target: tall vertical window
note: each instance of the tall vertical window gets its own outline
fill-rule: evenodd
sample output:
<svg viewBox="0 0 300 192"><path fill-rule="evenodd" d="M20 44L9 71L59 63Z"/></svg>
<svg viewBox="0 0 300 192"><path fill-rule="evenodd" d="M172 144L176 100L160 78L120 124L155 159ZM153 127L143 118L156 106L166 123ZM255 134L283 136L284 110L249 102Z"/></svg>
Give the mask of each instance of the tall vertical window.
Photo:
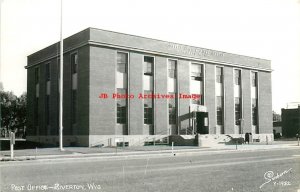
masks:
<svg viewBox="0 0 300 192"><path fill-rule="evenodd" d="M168 77L171 78L176 78L177 70L177 61L175 60L168 60Z"/></svg>
<svg viewBox="0 0 300 192"><path fill-rule="evenodd" d="M258 120L258 76L257 78L258 73L253 71L251 71L251 86L252 86L251 90L252 108L252 131L256 133L259 133Z"/></svg>
<svg viewBox="0 0 300 192"><path fill-rule="evenodd" d="M144 82L144 94L153 94L154 80L153 82L154 70L154 57L146 56L144 56L143 69L144 67L144 78L143 76ZM153 99L151 98L147 99L144 99L144 124L147 124L152 125L153 123ZM153 127L150 127L151 131L150 129L149 132L153 133Z"/></svg>
<svg viewBox="0 0 300 192"><path fill-rule="evenodd" d="M241 71L236 69L234 70L235 84L236 85L241 85Z"/></svg>
<svg viewBox="0 0 300 192"><path fill-rule="evenodd" d="M177 120L176 105L176 98L172 98L172 100L170 97L169 102L169 123L170 125L174 125L178 123L176 122ZM169 93L170 95L174 94L173 95L176 93Z"/></svg>
<svg viewBox="0 0 300 192"><path fill-rule="evenodd" d="M118 98L117 101L117 123L120 124L126 124L127 122L126 123L127 117L127 99L125 98ZM120 94L126 94L126 89L117 89L117 93Z"/></svg>
<svg viewBox="0 0 300 192"><path fill-rule="evenodd" d="M71 58L71 62L72 80L72 90L71 95L72 99L71 104L72 107L71 112L72 124L76 124L77 122L77 83L78 77L77 79L78 63L78 54L77 52L70 54Z"/></svg>
<svg viewBox="0 0 300 192"><path fill-rule="evenodd" d="M144 100L144 124L153 124L153 99L149 98L145 99ZM144 94L152 94L152 91L144 91Z"/></svg>
<svg viewBox="0 0 300 192"><path fill-rule="evenodd" d="M217 125L223 125L223 98L222 96L218 96L216 97L217 101Z"/></svg>
<svg viewBox="0 0 300 192"><path fill-rule="evenodd" d="M168 59L168 89L169 95L176 95L177 93L177 62L176 60ZM169 125L176 125L177 123L177 102L176 98L170 98L169 100L168 98L169 118Z"/></svg>
<svg viewBox="0 0 300 192"><path fill-rule="evenodd" d="M117 89L117 93L120 94L124 95L127 94L127 81L128 61L128 54L126 53L121 52L117 52L117 69L116 73L117 79L117 86L116 84ZM127 104L128 102L126 98L118 98L117 101L117 115L116 113L117 119L117 123L120 124L127 124Z"/></svg>
<svg viewBox="0 0 300 192"><path fill-rule="evenodd" d="M154 61L154 57L145 56L144 59L144 75L154 76L153 75L153 69L154 71L153 67Z"/></svg>
<svg viewBox="0 0 300 192"><path fill-rule="evenodd" d="M191 102L192 104L203 105L204 105L204 93L203 76L203 66L202 64L192 63L191 66L191 85L190 90L191 94L195 94L200 96L199 99L192 99Z"/></svg>
<svg viewBox="0 0 300 192"><path fill-rule="evenodd" d="M218 83L222 83L223 81L223 70L222 69L224 68L220 67L216 67L216 82Z"/></svg>
<svg viewBox="0 0 300 192"><path fill-rule="evenodd" d="M45 115L46 121L46 125L49 125L50 123L50 82L51 84L50 79L50 63L46 63L45 67L46 69L46 99L45 108L46 114L45 112L46 117Z"/></svg>
<svg viewBox="0 0 300 192"><path fill-rule="evenodd" d="M38 126L39 124L39 86L40 72L40 68L38 67L37 66L34 70L35 84L35 94L34 111L34 122L35 126ZM38 128L37 131L38 133Z"/></svg>
<svg viewBox="0 0 300 192"><path fill-rule="evenodd" d="M253 99L252 100L252 125L257 125L257 116L258 118L257 113L257 104L258 100L255 98Z"/></svg>
<svg viewBox="0 0 300 192"><path fill-rule="evenodd" d="M235 133L241 133L242 129L241 125L242 117L242 102L241 96L242 98L241 91L241 70L239 69L234 69L234 89L235 113L235 125L237 125L239 129L237 129L236 128Z"/></svg>
<svg viewBox="0 0 300 192"><path fill-rule="evenodd" d="M253 87L257 87L257 72L251 72L252 88Z"/></svg>
<svg viewBox="0 0 300 192"><path fill-rule="evenodd" d="M241 119L241 99L239 97L235 97L235 125L240 125Z"/></svg>
<svg viewBox="0 0 300 192"><path fill-rule="evenodd" d="M224 134L224 95L223 76L223 67L216 66L216 72L215 76L216 80L215 87L216 93L215 91L216 97L216 121L217 119L216 133L223 134Z"/></svg>

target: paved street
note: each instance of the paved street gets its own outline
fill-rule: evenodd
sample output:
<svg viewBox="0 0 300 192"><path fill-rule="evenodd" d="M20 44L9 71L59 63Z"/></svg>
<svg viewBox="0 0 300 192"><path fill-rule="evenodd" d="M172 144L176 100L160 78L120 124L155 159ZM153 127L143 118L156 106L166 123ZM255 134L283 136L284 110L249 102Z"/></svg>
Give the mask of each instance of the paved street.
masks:
<svg viewBox="0 0 300 192"><path fill-rule="evenodd" d="M204 192L213 191L220 192L235 191L239 192L244 191L278 191L287 192L291 191L295 192L300 191L300 149L272 149L274 150L254 151L247 151L211 153L179 154L175 156L144 156L109 158L66 159L59 161L52 161L46 160L42 161L3 162L0 164L1 172L1 191L5 192L10 191L64 191L68 192L85 191L96 191L111 192L126 191L130 192L157 191L178 191L182 192L187 191Z"/></svg>

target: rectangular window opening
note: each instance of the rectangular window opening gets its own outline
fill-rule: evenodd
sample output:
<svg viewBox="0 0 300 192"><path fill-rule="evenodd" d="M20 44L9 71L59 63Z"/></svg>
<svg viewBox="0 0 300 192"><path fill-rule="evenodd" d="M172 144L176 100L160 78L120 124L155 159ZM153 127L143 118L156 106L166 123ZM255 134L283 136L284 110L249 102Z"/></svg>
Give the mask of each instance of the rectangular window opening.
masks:
<svg viewBox="0 0 300 192"><path fill-rule="evenodd" d="M154 64L154 57L144 56L144 75L146 75L153 76Z"/></svg>
<svg viewBox="0 0 300 192"><path fill-rule="evenodd" d="M216 82L219 83L223 83L223 68L221 67L216 67Z"/></svg>

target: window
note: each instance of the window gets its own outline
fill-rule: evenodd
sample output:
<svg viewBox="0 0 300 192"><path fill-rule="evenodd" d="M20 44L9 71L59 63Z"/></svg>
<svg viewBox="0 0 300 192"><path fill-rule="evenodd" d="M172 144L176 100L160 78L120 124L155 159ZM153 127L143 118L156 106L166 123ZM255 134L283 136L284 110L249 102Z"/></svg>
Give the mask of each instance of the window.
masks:
<svg viewBox="0 0 300 192"><path fill-rule="evenodd" d="M168 60L168 70L169 78L176 78L177 68L177 61L175 60Z"/></svg>
<svg viewBox="0 0 300 192"><path fill-rule="evenodd" d="M145 56L144 59L144 75L154 76L153 75L153 69L154 61L154 57Z"/></svg>
<svg viewBox="0 0 300 192"><path fill-rule="evenodd" d="M117 101L117 123L120 124L126 124L127 122L126 123L127 115L127 99L125 98L118 98ZM125 95L126 93L126 89L117 89L117 93L120 94Z"/></svg>
<svg viewBox="0 0 300 192"><path fill-rule="evenodd" d="M40 76L39 72L40 74L39 67L36 67L35 70L35 84L39 84L39 74Z"/></svg>
<svg viewBox="0 0 300 192"><path fill-rule="evenodd" d="M37 96L35 99L34 114L35 118L34 119L35 126L38 126L39 122L39 109L38 111L39 103L39 99Z"/></svg>
<svg viewBox="0 0 300 192"><path fill-rule="evenodd" d="M196 95L200 96L199 99L191 99L191 103L193 104L202 105L204 104L204 91L203 86L204 88L203 81L203 66L202 64L192 63L191 66L191 79L190 90L192 94L196 94Z"/></svg>
<svg viewBox="0 0 300 192"><path fill-rule="evenodd" d="M240 125L241 121L241 99L238 97L236 97L235 100L235 125Z"/></svg>
<svg viewBox="0 0 300 192"><path fill-rule="evenodd" d="M45 108L46 114L45 113L46 116L46 125L49 125L50 123L50 96L48 95L46 95L46 107L45 105L46 110Z"/></svg>
<svg viewBox="0 0 300 192"><path fill-rule="evenodd" d="M149 98L150 99L144 99L144 124L153 124L153 99ZM144 91L144 94L152 94L152 91Z"/></svg>
<svg viewBox="0 0 300 192"><path fill-rule="evenodd" d="M74 125L77 121L77 90L72 90L72 122Z"/></svg>
<svg viewBox="0 0 300 192"><path fill-rule="evenodd" d="M127 53L123 53L119 52L117 54L117 71L121 73L127 73L127 69L128 57Z"/></svg>
<svg viewBox="0 0 300 192"><path fill-rule="evenodd" d="M50 63L46 63L46 81L50 81Z"/></svg>
<svg viewBox="0 0 300 192"><path fill-rule="evenodd" d="M218 83L222 83L223 81L223 68L219 67L216 67L216 82Z"/></svg>
<svg viewBox="0 0 300 192"><path fill-rule="evenodd" d="M176 100L175 98L173 99L169 99L169 124L172 125L176 124L177 119L176 106ZM170 95L173 94L172 95L174 94L175 96L175 93L169 93Z"/></svg>
<svg viewBox="0 0 300 192"><path fill-rule="evenodd" d="M192 64L191 67L191 76L192 80L201 81L203 81L203 68L201 64Z"/></svg>
<svg viewBox="0 0 300 192"><path fill-rule="evenodd" d="M252 125L257 125L257 101L259 101L255 98L253 99L252 100Z"/></svg>
<svg viewBox="0 0 300 192"><path fill-rule="evenodd" d="M152 89L153 91L153 77L149 77L149 76L153 76L154 72L154 57L144 56L144 64L143 62L144 68L144 94L153 94ZM153 99L151 98L147 99L144 99L144 124L153 124Z"/></svg>
<svg viewBox="0 0 300 192"><path fill-rule="evenodd" d="M236 69L234 70L235 84L236 85L241 85L241 71Z"/></svg>
<svg viewBox="0 0 300 192"><path fill-rule="evenodd" d="M257 72L251 72L251 73L252 87L256 87L257 85Z"/></svg>
<svg viewBox="0 0 300 192"><path fill-rule="evenodd" d="M73 53L72 55L71 53L71 65L73 75L75 73L77 73L78 67L78 54L77 53Z"/></svg>
<svg viewBox="0 0 300 192"><path fill-rule="evenodd" d="M223 125L223 97L221 96L217 96L217 125Z"/></svg>

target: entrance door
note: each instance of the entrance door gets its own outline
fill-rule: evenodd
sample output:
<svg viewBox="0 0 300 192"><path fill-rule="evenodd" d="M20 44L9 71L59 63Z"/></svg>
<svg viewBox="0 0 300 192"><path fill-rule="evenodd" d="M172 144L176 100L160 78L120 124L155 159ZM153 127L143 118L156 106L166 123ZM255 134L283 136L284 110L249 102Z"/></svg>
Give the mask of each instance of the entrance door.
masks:
<svg viewBox="0 0 300 192"><path fill-rule="evenodd" d="M207 134L209 133L208 128L208 112L196 112L196 127L197 133L202 134Z"/></svg>

